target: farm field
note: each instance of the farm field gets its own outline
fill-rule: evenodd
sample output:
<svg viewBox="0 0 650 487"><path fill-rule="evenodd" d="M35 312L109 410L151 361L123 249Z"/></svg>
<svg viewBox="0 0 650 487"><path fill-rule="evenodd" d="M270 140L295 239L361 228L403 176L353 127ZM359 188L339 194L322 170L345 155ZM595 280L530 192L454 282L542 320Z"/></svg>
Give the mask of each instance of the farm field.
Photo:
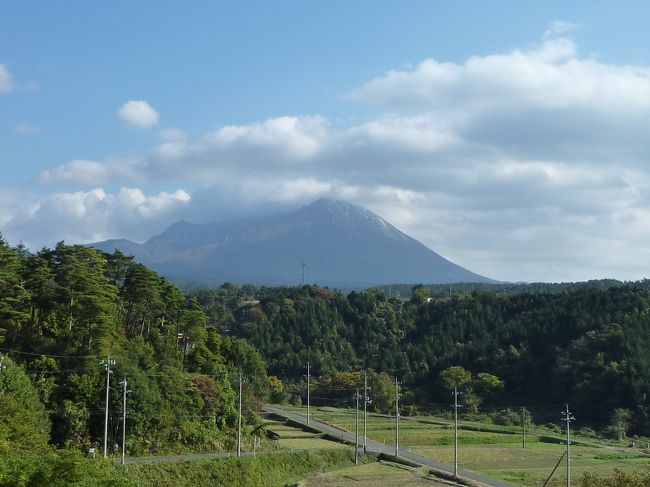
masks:
<svg viewBox="0 0 650 487"><path fill-rule="evenodd" d="M426 468L415 469L384 462L375 462L354 467L350 467L326 473L320 473L302 481L299 487L345 487L351 485L358 487L393 486L424 487L432 487L444 485L450 486L450 482L442 482L429 474Z"/></svg>
<svg viewBox="0 0 650 487"><path fill-rule="evenodd" d="M467 430L459 429L459 467L522 486L541 486L562 456L566 446L548 441L548 431L535 430L535 434L526 434L526 448L522 448L521 437L516 428L496 427L492 425L483 425L487 431ZM576 437L575 442L589 441L589 446L573 444L571 449L572 483L577 486L582 473L586 471L602 474L612 474L616 468L628 472L635 470L650 471L650 457L643 450L610 446L598 447L593 440ZM403 418L400 422L400 448L406 449L423 456L448 463L453 463L453 427L440 418L424 417ZM368 414L368 437L387 444L394 444L395 428L394 419L384 415ZM354 431L354 409L320 408L312 407L312 417L321 420L350 431ZM564 485L566 481L566 463L563 459L548 485ZM305 408L294 408L294 411L305 413ZM480 423L472 423L473 428L481 428Z"/></svg>
<svg viewBox="0 0 650 487"><path fill-rule="evenodd" d="M349 447L341 443L327 439L321 438L319 434L304 430L300 428L292 426L281 420L267 419L265 422L265 428L270 431L278 435L279 439L272 441L266 442L266 449L295 450L324 449L344 449Z"/></svg>

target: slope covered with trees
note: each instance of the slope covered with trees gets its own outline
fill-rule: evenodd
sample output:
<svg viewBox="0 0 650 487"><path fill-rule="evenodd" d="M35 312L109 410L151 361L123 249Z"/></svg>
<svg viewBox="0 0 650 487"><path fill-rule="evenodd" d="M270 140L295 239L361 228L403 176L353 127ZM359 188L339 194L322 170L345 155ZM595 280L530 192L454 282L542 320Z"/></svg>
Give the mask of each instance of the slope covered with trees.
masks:
<svg viewBox="0 0 650 487"><path fill-rule="evenodd" d="M247 379L244 401L249 432L255 427L255 418L251 411L256 399L267 397L268 386L264 361L249 343L241 339L222 336L207 323L207 316L198 304L165 279L120 253L106 254L91 248L63 244L31 254L21 247L11 248L0 238L0 387L0 448L4 452L29 451L54 445L82 451L95 446L100 453L103 439L106 375L100 361L114 360L110 382L108 446L121 443L122 391L119 382L126 378L129 388L126 447L130 454L188 450L194 451L228 449L234 446L237 420L235 381L240 369Z"/></svg>
<svg viewBox="0 0 650 487"><path fill-rule="evenodd" d="M465 390L464 401L470 409L522 406L558 406L568 402L583 424L603 429L617 417L631 426L631 432L650 435L650 356L646 353L650 345L650 295L645 281L635 285L577 286L572 290L533 293L475 292L455 295L450 299L430 299L427 287L416 286L409 301L389 299L380 290L371 289L346 295L310 285L299 288L266 288L223 286L218 290L195 292L194 296L213 323L236 336L248 339L265 356L270 373L282 378L286 385L300 383L296 390L304 390L305 363L310 360L313 374L324 382L345 379L339 373L364 369L400 377L408 394L405 404L427 409L449 406L449 389L455 383ZM355 387L354 380L347 387Z"/></svg>

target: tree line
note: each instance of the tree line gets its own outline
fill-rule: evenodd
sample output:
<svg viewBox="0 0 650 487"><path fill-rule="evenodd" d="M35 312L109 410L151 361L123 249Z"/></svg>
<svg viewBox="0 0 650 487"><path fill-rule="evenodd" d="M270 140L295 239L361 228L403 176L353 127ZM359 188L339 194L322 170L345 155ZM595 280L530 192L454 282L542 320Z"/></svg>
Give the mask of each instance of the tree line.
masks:
<svg viewBox="0 0 650 487"><path fill-rule="evenodd" d="M624 420L626 432L650 435L650 354L650 295L647 281L628 283L597 281L593 284L526 292L469 291L445 297L432 297L428 286L413 286L408 300L389 298L381 288L345 293L315 286L275 288L226 284L218 289L195 291L191 294L217 328L228 334L248 340L265 358L269 372L284 382L284 392L304 390L305 363L311 362L313 374L325 384L338 374L345 383L345 374L363 370L399 377L409 395L403 403L426 410L449 407L450 368L453 380L465 391L463 399L469 409L570 404L583 425L604 430ZM345 387L359 385L359 375L354 380Z"/></svg>

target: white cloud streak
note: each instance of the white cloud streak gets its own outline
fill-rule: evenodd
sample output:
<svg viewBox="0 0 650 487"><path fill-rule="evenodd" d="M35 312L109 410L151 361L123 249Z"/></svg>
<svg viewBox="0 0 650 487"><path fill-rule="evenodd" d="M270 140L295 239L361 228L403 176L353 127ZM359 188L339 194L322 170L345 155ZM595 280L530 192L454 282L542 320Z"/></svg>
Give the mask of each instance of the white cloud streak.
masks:
<svg viewBox="0 0 650 487"><path fill-rule="evenodd" d="M36 126L28 123L20 123L16 125L15 130L18 133L22 135L36 135L40 133L40 129Z"/></svg>
<svg viewBox="0 0 650 487"><path fill-rule="evenodd" d="M100 162L88 160L74 160L50 170L43 171L39 176L40 182L47 183L78 183L91 185L102 184L106 182L107 175L109 171L107 166Z"/></svg>
<svg viewBox="0 0 650 487"><path fill-rule="evenodd" d="M0 64L0 92L7 93L12 92L14 87L13 83L12 78L7 68L4 64Z"/></svg>

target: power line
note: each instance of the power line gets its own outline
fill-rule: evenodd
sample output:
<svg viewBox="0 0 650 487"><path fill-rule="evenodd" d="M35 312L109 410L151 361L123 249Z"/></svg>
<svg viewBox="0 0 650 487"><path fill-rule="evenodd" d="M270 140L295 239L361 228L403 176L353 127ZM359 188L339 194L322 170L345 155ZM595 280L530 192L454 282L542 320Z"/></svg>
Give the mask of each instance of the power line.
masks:
<svg viewBox="0 0 650 487"><path fill-rule="evenodd" d="M88 355L57 355L42 353L27 352L16 350L0 347L0 351L8 353L20 354L24 355L37 356L41 356L53 358L95 358L102 357L102 354Z"/></svg>
<svg viewBox="0 0 650 487"><path fill-rule="evenodd" d="M77 372L81 372L95 370L94 368L83 368L81 369L73 369L51 370L25 370L24 372L28 374L39 375L49 375L64 374Z"/></svg>
<svg viewBox="0 0 650 487"><path fill-rule="evenodd" d="M307 424L309 427L310 423L310 371L310 363L308 360L307 365Z"/></svg>
<svg viewBox="0 0 650 487"><path fill-rule="evenodd" d="M359 393L359 389L357 389L353 398L356 402L355 415L355 465L359 465L359 400L361 399L361 395Z"/></svg>
<svg viewBox="0 0 650 487"><path fill-rule="evenodd" d="M561 412L563 420L566 422L566 456L567 460L566 467L566 471L567 477L566 482L566 486L570 487L571 483L571 468L570 445L570 422L576 419L569 410L568 404L565 404L565 411Z"/></svg>
<svg viewBox="0 0 650 487"><path fill-rule="evenodd" d="M363 429L363 446L364 454L367 453L367 405L372 403L368 395L368 392L370 389L367 384L367 374L364 370L364 390L363 394L364 406Z"/></svg>
<svg viewBox="0 0 650 487"><path fill-rule="evenodd" d="M109 409L109 400L110 380L110 376L113 372L111 369L112 366L116 364L115 360L111 359L109 354L106 362L101 361L100 365L105 368L106 372L106 391L105 414L104 439L104 449L103 453L105 458L107 458L107 439L108 431Z"/></svg>
<svg viewBox="0 0 650 487"><path fill-rule="evenodd" d="M125 450L126 428L126 405L127 393L130 393L131 391L127 389L127 379L125 375L124 378L120 383L123 387L123 413L122 436L122 450L121 465L125 465Z"/></svg>
<svg viewBox="0 0 650 487"><path fill-rule="evenodd" d="M400 395L399 390L399 383L397 377L395 377L395 426L396 424L395 433L395 456L399 458L399 420L400 416L399 409L399 399Z"/></svg>
<svg viewBox="0 0 650 487"><path fill-rule="evenodd" d="M238 422L237 445L237 457L241 457L241 437L242 415L242 386L243 382L242 373L240 370L238 381L239 390L238 417Z"/></svg>
<svg viewBox="0 0 650 487"><path fill-rule="evenodd" d="M458 407L459 409L458 401L458 397L459 393L456 386L453 391L454 401L454 454L454 477L457 477L458 463Z"/></svg>

